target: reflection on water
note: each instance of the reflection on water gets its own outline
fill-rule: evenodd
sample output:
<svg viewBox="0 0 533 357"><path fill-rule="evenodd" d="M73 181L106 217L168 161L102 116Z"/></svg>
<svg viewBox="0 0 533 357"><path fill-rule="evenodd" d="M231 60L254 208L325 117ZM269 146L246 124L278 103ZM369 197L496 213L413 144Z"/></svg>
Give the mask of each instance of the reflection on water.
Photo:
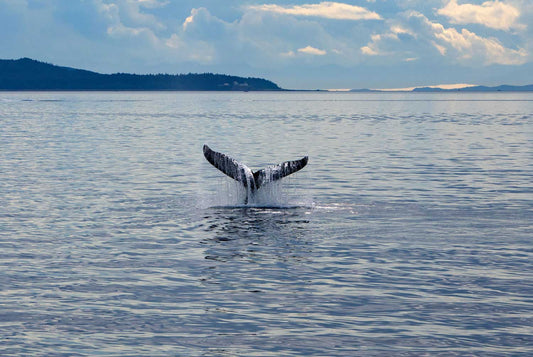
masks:
<svg viewBox="0 0 533 357"><path fill-rule="evenodd" d="M212 208L208 210L210 214L204 216L204 228L210 237L202 240L202 242L211 246L206 251L208 259L226 262L235 258L256 261L259 254L264 259L284 260L292 256L290 249L303 240L308 232L306 231L309 220L305 217L309 212L302 208L259 208L240 207L236 208Z"/></svg>

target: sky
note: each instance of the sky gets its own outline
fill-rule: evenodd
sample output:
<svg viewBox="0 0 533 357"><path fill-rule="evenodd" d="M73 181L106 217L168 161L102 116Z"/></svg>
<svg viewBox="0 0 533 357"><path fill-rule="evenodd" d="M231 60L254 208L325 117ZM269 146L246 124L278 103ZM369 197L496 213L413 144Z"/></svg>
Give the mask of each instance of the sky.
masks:
<svg viewBox="0 0 533 357"><path fill-rule="evenodd" d="M201 73L208 72L267 78L286 89L395 88L458 83L489 85L509 84L522 85L533 83L533 0L368 0L346 1L282 0L278 1L238 0L0 0L0 59L13 59L27 57L59 65L91 70L103 73Z"/></svg>

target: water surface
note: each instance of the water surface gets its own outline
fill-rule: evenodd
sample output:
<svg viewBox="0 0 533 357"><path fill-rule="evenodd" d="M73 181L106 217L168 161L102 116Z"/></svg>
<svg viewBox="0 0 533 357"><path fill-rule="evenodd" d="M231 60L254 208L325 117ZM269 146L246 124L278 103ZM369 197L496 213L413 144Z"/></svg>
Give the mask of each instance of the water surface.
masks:
<svg viewBox="0 0 533 357"><path fill-rule="evenodd" d="M61 93L1 93L0 98L0 355L209 356L341 356L354 355L528 356L533 349L532 319L533 94L529 93L227 93ZM236 202L236 185L203 159L201 146L206 143L256 169L309 154L309 165L275 189L277 204L265 207L244 207Z"/></svg>

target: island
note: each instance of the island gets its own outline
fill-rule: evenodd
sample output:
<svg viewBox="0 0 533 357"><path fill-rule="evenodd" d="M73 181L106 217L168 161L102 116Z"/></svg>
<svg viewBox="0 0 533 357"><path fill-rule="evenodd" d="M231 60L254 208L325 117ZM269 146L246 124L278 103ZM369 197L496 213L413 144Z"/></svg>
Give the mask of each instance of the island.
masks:
<svg viewBox="0 0 533 357"><path fill-rule="evenodd" d="M437 87L418 87L412 90L414 92L520 92L533 91L533 85L528 85L518 86L510 85L488 86L476 85L478 86L471 86L453 89L445 89Z"/></svg>
<svg viewBox="0 0 533 357"><path fill-rule="evenodd" d="M442 88L438 86L424 87L415 87L411 89L386 90L376 89L353 89L349 90L350 92L371 93L386 93L399 92L403 93L416 92L420 93L439 92L528 92L533 91L533 83L528 85L519 86L511 85L487 86L478 85L461 87L450 89L446 88Z"/></svg>
<svg viewBox="0 0 533 357"><path fill-rule="evenodd" d="M192 73L186 74L133 74L125 73L103 74L91 71L54 65L28 58L15 59L8 59L0 60L0 91L7 91L279 91L284 90L273 82L262 78L242 77L220 74L207 73L197 74Z"/></svg>

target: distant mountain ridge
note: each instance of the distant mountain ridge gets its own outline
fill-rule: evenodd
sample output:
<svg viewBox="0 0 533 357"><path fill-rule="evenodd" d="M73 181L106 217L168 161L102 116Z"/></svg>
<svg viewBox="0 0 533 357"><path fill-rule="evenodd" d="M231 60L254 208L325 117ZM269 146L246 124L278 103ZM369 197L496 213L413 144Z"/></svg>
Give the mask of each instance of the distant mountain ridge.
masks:
<svg viewBox="0 0 533 357"><path fill-rule="evenodd" d="M492 87L486 86L471 86L453 89L449 89L426 87L419 87L412 90L414 92L476 92L483 92L506 91L504 92L511 91L515 92L518 91L533 91L533 84L528 85L520 86L505 85L501 85Z"/></svg>
<svg viewBox="0 0 533 357"><path fill-rule="evenodd" d="M368 89L353 89L349 91L354 92L522 92L533 91L533 84L528 85L518 86L506 85L502 85L490 87L491 86L483 86L479 85L475 86L468 86L450 89L448 88L441 88L437 86L427 87L417 87L410 90L390 90Z"/></svg>
<svg viewBox="0 0 533 357"><path fill-rule="evenodd" d="M220 74L207 73L199 74L150 74L144 75L123 73L105 74L75 68L58 66L27 58L23 58L15 60L0 60L0 90L11 90L15 91L22 90L68 90L135 91L240 91L279 91L283 89L273 82L262 78L242 77Z"/></svg>

